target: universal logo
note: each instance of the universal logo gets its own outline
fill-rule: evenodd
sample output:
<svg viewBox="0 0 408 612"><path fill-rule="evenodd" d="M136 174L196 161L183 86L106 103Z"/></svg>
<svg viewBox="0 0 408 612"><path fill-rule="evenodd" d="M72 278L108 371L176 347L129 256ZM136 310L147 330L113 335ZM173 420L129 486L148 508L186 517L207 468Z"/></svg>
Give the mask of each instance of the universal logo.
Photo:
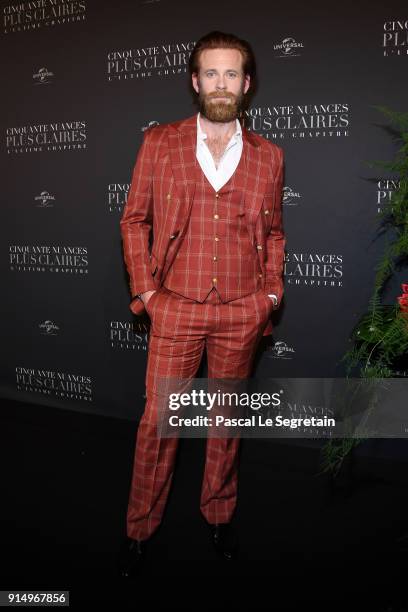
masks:
<svg viewBox="0 0 408 612"><path fill-rule="evenodd" d="M44 27L52 27L75 22L84 21L86 17L86 0L33 0L35 1L21 2L11 4L3 8L3 25L5 34L34 30Z"/></svg>
<svg viewBox="0 0 408 612"><path fill-rule="evenodd" d="M171 43L148 47L132 49L115 50L108 52L107 59L107 75L108 81L112 81L138 79L148 78L153 76L166 77L186 74L188 62L192 50L196 42L188 42L186 43Z"/></svg>
<svg viewBox="0 0 408 612"><path fill-rule="evenodd" d="M350 108L348 103L334 103L266 106L251 107L245 111L245 123L248 129L257 133L268 139L275 140L283 140L287 134L290 138L303 140L311 138L345 137L349 136Z"/></svg>
<svg viewBox="0 0 408 612"><path fill-rule="evenodd" d="M287 284L317 287L316 286L329 288L334 287L342 287L343 269L343 256L339 254L329 253L285 253L285 277Z"/></svg>
<svg viewBox="0 0 408 612"><path fill-rule="evenodd" d="M92 402L92 380L90 376L54 371L45 369L31 368L20 366L16 366L16 387L18 391L40 394L72 400L78 400Z"/></svg>
<svg viewBox="0 0 408 612"><path fill-rule="evenodd" d="M382 212L384 206L388 204L391 199L394 192L400 189L401 184L399 180L389 179L380 179L377 183L377 212L380 213Z"/></svg>
<svg viewBox="0 0 408 612"><path fill-rule="evenodd" d="M304 48L303 43L296 42L296 40L292 37L287 37L280 43L274 44L273 49L277 52L274 57L296 57L302 55L297 51Z"/></svg>
<svg viewBox="0 0 408 612"><path fill-rule="evenodd" d="M55 197L51 195L50 195L48 191L42 191L40 195L39 196L35 196L34 200L40 202L35 206L42 208L46 208L53 207L53 202L55 201Z"/></svg>
<svg viewBox="0 0 408 612"><path fill-rule="evenodd" d="M110 338L111 348L116 349L128 350L147 351L148 343L148 337L149 329L147 323L124 321L110 321Z"/></svg>
<svg viewBox="0 0 408 612"><path fill-rule="evenodd" d="M127 201L128 192L130 188L130 183L112 183L108 185L108 206L110 212L122 212L123 208Z"/></svg>
<svg viewBox="0 0 408 612"><path fill-rule="evenodd" d="M142 126L141 129L142 132L146 131L148 128L153 127L160 124L158 122L154 120L152 121L150 121L147 126Z"/></svg>
<svg viewBox="0 0 408 612"><path fill-rule="evenodd" d="M34 84L36 85L40 85L47 84L52 82L52 77L55 75L46 68L40 68L37 73L33 74Z"/></svg>
<svg viewBox="0 0 408 612"><path fill-rule="evenodd" d="M398 20L386 21L383 26L384 31L383 36L383 56L408 56L408 19L405 20Z"/></svg>
<svg viewBox="0 0 408 612"><path fill-rule="evenodd" d="M5 138L6 152L9 154L16 154L46 152L77 151L86 149L87 132L85 121L77 121L76 120L44 124L31 124L6 128L6 140Z"/></svg>
<svg viewBox="0 0 408 612"><path fill-rule="evenodd" d="M50 272L64 274L73 274L84 275L88 274L88 252L87 247L52 245L9 245L9 263L11 271L22 272Z"/></svg>
<svg viewBox="0 0 408 612"><path fill-rule="evenodd" d="M267 348L267 357L275 359L292 359L295 353L295 349L287 344L286 342L282 341L276 341L273 345Z"/></svg>
<svg viewBox="0 0 408 612"><path fill-rule="evenodd" d="M299 204L301 196L300 196L299 192L295 192L290 186L286 186L283 188L282 197L282 204L286 206L295 206Z"/></svg>
<svg viewBox="0 0 408 612"><path fill-rule="evenodd" d="M43 335L57 335L57 331L59 330L59 327L49 320L47 320L40 324L39 323L39 327Z"/></svg>

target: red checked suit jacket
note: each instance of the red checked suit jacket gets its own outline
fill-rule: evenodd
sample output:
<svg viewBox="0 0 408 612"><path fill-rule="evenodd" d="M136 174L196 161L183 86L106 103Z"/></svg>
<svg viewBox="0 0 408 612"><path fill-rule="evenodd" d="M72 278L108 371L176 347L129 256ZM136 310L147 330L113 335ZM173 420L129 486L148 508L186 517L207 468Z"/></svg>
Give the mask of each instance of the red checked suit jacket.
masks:
<svg viewBox="0 0 408 612"><path fill-rule="evenodd" d="M144 133L144 139L137 156L127 200L120 223L125 263L129 274L131 293L133 297L129 308L136 314L142 314L145 310L143 301L133 296L160 287L176 255L186 230L196 185L195 179L197 114L177 122L150 127ZM282 195L284 160L283 149L242 126L243 150L248 166L248 180L244 197L249 236L257 250L263 275L263 287L266 293L273 293L279 298L275 309L279 308L284 291L283 274L285 238L282 222ZM269 319L263 335L272 334L272 325Z"/></svg>

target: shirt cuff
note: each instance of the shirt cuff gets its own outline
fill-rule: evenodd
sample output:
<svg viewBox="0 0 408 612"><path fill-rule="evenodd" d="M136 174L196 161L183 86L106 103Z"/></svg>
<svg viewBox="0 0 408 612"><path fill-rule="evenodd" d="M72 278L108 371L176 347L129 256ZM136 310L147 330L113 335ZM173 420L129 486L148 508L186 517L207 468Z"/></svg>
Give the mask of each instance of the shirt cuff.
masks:
<svg viewBox="0 0 408 612"><path fill-rule="evenodd" d="M268 294L267 293L268 297L272 298L274 305L276 306L278 301L277 298L278 297L274 294Z"/></svg>

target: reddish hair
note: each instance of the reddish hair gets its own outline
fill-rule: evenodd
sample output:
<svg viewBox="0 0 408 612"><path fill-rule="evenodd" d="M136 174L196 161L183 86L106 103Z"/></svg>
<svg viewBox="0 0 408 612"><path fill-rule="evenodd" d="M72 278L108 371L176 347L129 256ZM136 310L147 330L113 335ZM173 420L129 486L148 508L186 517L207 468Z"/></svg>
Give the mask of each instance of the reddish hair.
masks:
<svg viewBox="0 0 408 612"><path fill-rule="evenodd" d="M189 59L189 66L190 76L194 73L199 73L199 62L202 51L209 49L236 49L241 52L243 59L243 70L245 75L249 75L252 81L256 76L256 66L254 53L249 43L245 40L239 38L233 34L216 31L212 31L198 40L194 47Z"/></svg>

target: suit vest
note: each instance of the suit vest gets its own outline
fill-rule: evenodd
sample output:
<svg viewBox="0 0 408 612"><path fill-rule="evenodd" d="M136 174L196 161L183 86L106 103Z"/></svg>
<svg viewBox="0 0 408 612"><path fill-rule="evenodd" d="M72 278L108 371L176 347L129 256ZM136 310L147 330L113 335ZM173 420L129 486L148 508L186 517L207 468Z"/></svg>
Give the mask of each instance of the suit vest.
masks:
<svg viewBox="0 0 408 612"><path fill-rule="evenodd" d="M203 302L215 286L223 303L227 302L255 292L262 287L262 275L256 246L251 242L247 228L244 200L246 180L246 160L243 149L238 166L228 181L216 192L196 160L196 187L189 220L183 240L162 284L168 289L192 300Z"/></svg>

